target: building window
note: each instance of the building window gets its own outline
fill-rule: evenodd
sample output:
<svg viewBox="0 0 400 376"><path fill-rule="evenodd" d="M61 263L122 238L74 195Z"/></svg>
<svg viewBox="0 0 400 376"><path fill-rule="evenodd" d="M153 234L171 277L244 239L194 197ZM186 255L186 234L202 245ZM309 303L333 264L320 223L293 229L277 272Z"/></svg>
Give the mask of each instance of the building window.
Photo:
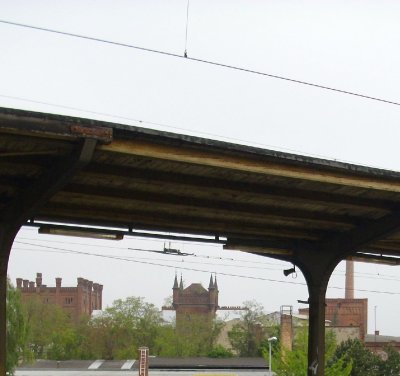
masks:
<svg viewBox="0 0 400 376"><path fill-rule="evenodd" d="M68 305L73 303L73 298L72 297L69 297L65 298L65 304L67 304Z"/></svg>

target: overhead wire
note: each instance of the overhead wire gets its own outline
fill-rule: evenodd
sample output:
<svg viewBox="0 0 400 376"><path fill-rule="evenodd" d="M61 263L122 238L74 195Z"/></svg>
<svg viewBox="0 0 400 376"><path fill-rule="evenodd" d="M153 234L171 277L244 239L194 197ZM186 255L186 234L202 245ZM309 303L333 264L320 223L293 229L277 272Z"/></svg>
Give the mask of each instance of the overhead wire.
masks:
<svg viewBox="0 0 400 376"><path fill-rule="evenodd" d="M96 37L79 34L63 31L42 27L21 23L0 19L0 23L25 28L52 33L60 35L98 42L121 47L129 48L151 53L187 60L228 69L252 74L276 79L298 84L348 95L354 96L365 99L393 105L400 106L400 103L385 99L345 90L301 80L278 75L259 71L251 69L213 61L209 60L181 55L175 53L149 48L126 43L118 42Z"/></svg>
<svg viewBox="0 0 400 376"><path fill-rule="evenodd" d="M67 253L97 257L117 260L122 261L132 262L142 264L176 269L178 267L175 265L169 265L148 261L144 261L126 257L127 256L103 255L103 254L80 251L71 250L63 248L49 246L39 245L35 245L40 248L51 249L55 252L62 251L62 253ZM307 284L302 282L288 281L280 280L269 278L244 275L239 274L229 273L218 271L218 275L242 278L254 280L258 280L270 282L307 286ZM354 291L393 295L400 295L400 292L390 291L377 290L361 289L353 289ZM205 273L216 273L216 271L185 267L179 266L178 269ZM344 287L336 286L328 286L328 288L333 289L344 290ZM28 246L33 244L26 243ZM25 244L24 243L17 241L21 244ZM43 250L35 250L40 252Z"/></svg>
<svg viewBox="0 0 400 376"><path fill-rule="evenodd" d="M172 255L175 256L172 260L171 256L169 259L163 258L164 259L156 258L143 257L131 256L127 256L125 255L120 257L122 257L133 260L139 259L140 260L148 260L168 262L178 264L189 264L206 265L222 267L240 268L243 269L243 266L241 265L224 264L222 263L218 264L210 262L191 261L184 258L180 258L176 255ZM281 270L276 268L268 267L250 266L246 266L245 269L249 269L268 270L276 271ZM37 249L21 248L16 247L15 250L21 250L25 251L28 250L33 251L37 251ZM70 253L65 250L64 253Z"/></svg>
<svg viewBox="0 0 400 376"><path fill-rule="evenodd" d="M240 259L235 259L227 257L214 256L194 254L187 257L192 257L210 259L228 261L235 261L247 263L265 264L270 265L278 265L275 263L262 262ZM96 245L85 243L80 243L74 242L69 244L73 245L77 245L88 246L99 248L109 248L123 250L128 250L128 247L116 247L112 246ZM36 239L27 238L23 237L19 237L18 239L26 240L31 241L39 241ZM163 242L163 240L157 239L146 239L146 241L152 241ZM54 240L46 240L46 244L48 242L62 243L60 241ZM185 244L197 244L197 243L190 243L182 242ZM213 244L207 244L207 246L216 246ZM204 243L198 243L199 245L204 246ZM142 251L149 251L151 250L142 249ZM284 263L280 265L286 266ZM138 239L143 239L139 238L135 238Z"/></svg>
<svg viewBox="0 0 400 376"><path fill-rule="evenodd" d="M185 38L185 42L184 57L187 57L187 46L188 34L189 16L189 12L190 0L187 0L187 4L186 19L186 27Z"/></svg>
<svg viewBox="0 0 400 376"><path fill-rule="evenodd" d="M260 265L265 265L274 266L277 268L272 268L259 266L255 267L245 266L245 268L253 269L280 270L279 267L286 267L288 263L274 262L256 261L227 257L214 256L197 254L185 256L185 258L201 258L210 260L234 262L255 264ZM113 249L124 251L132 250L140 252L152 252L157 250L151 249L139 248L123 247L109 246L77 242L70 242L69 245L74 246L80 246ZM398 276L379 273L359 272L355 271L354 274L366 279L376 279L396 281L400 281ZM344 275L346 274L345 270L335 270L332 275ZM58 240L50 240L48 238L45 242L47 243L66 244ZM17 237L21 240L34 241L39 241L35 239L23 237ZM236 265L224 264L215 264L205 263L211 265L228 266L237 267ZM34 246L41 246L41 244L31 243L25 243ZM25 244L16 239L15 243ZM200 262L186 261L188 263L198 263ZM156 239L155 241L162 242L164 240ZM163 261L166 259L158 259L157 260ZM205 245L200 243L200 245Z"/></svg>

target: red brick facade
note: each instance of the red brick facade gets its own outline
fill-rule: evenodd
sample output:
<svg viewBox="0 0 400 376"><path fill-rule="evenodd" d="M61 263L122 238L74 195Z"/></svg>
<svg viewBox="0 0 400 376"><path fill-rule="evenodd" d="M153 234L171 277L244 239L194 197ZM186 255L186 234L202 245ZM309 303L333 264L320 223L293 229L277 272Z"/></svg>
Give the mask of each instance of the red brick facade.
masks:
<svg viewBox="0 0 400 376"><path fill-rule="evenodd" d="M17 289L21 291L22 301L27 301L28 299L37 298L41 299L44 304L58 304L73 320L78 320L81 315L91 315L93 311L102 309L102 294L103 286L83 278L77 278L77 287L62 287L62 278L56 278L56 287L52 287L42 284L42 274L37 272L36 283L20 278L16 278Z"/></svg>
<svg viewBox="0 0 400 376"><path fill-rule="evenodd" d="M325 299L326 307L325 319L330 321L330 326L341 327L348 327L352 326L360 328L360 338L363 342L367 333L368 311L368 299L342 299L339 298L335 299ZM308 315L309 308L299 309L299 314Z"/></svg>
<svg viewBox="0 0 400 376"><path fill-rule="evenodd" d="M200 283L194 283L184 289L182 277L179 286L178 283L177 276L175 276L173 288L173 299L172 306L167 307L163 307L163 310L172 310L176 311L176 322L177 328L182 328L189 322L195 319L196 321L210 324L215 317L216 311L220 308L218 304L218 296L219 292L216 278L210 277L210 283L207 291ZM228 307L223 307L221 308L225 309Z"/></svg>
<svg viewBox="0 0 400 376"><path fill-rule="evenodd" d="M179 320L179 316L185 316L194 314L198 316L202 316L208 319L214 319L218 306L218 292L219 294L216 278L215 280L215 284L211 275L208 291L199 283L193 283L186 288L183 288L182 279L179 288L176 279L173 289L173 306L176 311L177 322Z"/></svg>

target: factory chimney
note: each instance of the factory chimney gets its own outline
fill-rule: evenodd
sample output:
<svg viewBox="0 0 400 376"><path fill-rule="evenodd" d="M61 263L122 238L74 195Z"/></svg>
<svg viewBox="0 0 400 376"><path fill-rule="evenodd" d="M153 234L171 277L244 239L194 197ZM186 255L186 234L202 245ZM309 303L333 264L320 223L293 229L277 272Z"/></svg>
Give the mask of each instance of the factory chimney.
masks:
<svg viewBox="0 0 400 376"><path fill-rule="evenodd" d="M345 294L345 299L354 299L354 262L350 260L346 260L346 265Z"/></svg>

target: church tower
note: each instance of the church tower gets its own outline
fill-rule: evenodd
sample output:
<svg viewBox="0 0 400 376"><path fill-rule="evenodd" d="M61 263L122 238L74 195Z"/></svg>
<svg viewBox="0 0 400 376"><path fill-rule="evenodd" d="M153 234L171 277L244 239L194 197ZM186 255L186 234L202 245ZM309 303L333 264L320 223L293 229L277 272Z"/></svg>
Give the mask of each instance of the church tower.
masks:
<svg viewBox="0 0 400 376"><path fill-rule="evenodd" d="M218 296L219 290L218 292L217 280L215 276L215 280L214 282L213 277L211 274L210 279L210 281L208 289L209 293L209 301L210 309L216 311L218 308Z"/></svg>

